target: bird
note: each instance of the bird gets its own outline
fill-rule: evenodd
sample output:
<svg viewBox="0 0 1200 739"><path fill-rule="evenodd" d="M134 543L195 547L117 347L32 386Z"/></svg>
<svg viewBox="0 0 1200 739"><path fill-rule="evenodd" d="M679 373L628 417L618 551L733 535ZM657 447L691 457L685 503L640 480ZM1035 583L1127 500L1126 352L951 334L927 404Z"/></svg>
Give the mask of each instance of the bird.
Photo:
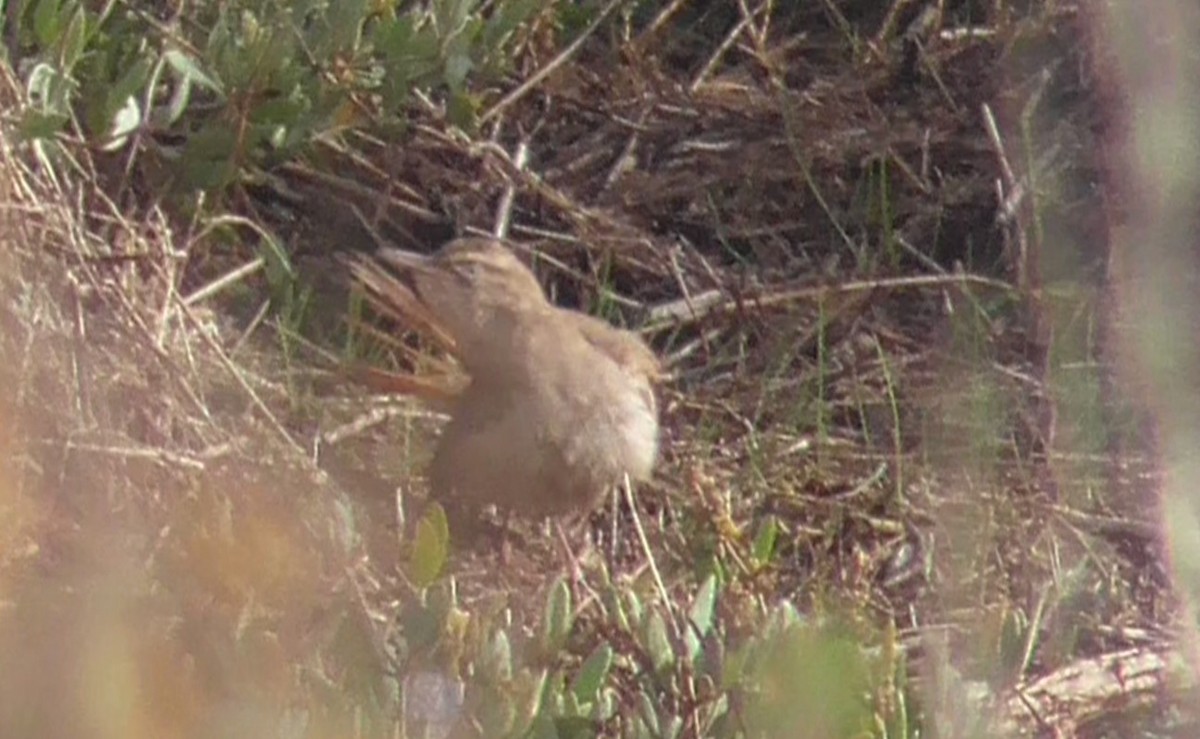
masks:
<svg viewBox="0 0 1200 739"><path fill-rule="evenodd" d="M527 518L580 518L593 511L625 476L636 482L649 480L658 457L660 426L654 385L662 375L658 356L637 333L616 327L598 317L552 304L532 271L500 240L467 236L449 242L431 256L386 246L352 263L354 275L377 308L412 325L456 358L468 379L454 386L409 381L409 390L433 399L450 417L435 447L428 478L434 499L474 511L489 506Z"/></svg>

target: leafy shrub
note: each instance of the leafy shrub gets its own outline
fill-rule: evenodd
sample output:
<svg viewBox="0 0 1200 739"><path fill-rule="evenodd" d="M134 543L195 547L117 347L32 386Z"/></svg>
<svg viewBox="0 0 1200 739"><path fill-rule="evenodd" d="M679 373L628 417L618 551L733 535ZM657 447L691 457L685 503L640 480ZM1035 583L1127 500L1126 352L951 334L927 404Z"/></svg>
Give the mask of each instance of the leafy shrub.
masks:
<svg viewBox="0 0 1200 739"><path fill-rule="evenodd" d="M467 84L475 77L490 78L504 71L513 34L545 4L539 0L514 0L497 4L484 15L476 0L440 0L399 12L392 4L355 0L280 2L252 0L202 4L191 15L164 19L131 4L107 3L99 11L78 0L37 0L26 5L9 34L20 59L16 61L34 105L25 114L21 129L26 137L44 142L72 128L103 149L121 149L145 134L180 144L179 150L160 148L186 186L221 189L252 165L289 156L314 140L369 121L378 126L402 126L413 90L442 90L447 96L447 109L461 125L470 125L478 103Z"/></svg>

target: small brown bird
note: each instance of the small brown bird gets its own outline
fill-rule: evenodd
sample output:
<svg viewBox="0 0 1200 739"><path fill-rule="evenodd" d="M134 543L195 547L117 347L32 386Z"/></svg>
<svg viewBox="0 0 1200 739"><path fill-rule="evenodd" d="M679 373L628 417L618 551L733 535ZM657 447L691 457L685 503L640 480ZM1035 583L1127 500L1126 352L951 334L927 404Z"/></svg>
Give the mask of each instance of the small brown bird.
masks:
<svg viewBox="0 0 1200 739"><path fill-rule="evenodd" d="M449 350L461 363L470 380L459 392L434 393L447 407L451 417L435 450L430 475L433 494L442 501L477 508L490 504L527 517L589 513L625 474L638 481L649 478L658 453L658 414L652 384L659 374L658 358L639 336L582 313L550 304L534 274L510 251L494 239L466 238L450 242L432 257L389 248L353 265L355 275L384 309L411 322Z"/></svg>

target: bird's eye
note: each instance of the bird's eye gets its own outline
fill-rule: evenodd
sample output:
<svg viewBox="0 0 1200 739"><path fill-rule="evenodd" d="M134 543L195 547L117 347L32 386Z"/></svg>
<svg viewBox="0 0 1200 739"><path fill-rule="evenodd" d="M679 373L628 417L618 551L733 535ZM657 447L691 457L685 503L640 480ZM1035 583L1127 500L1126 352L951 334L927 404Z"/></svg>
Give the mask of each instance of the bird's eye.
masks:
<svg viewBox="0 0 1200 739"><path fill-rule="evenodd" d="M477 283L481 275L480 265L475 260L463 259L455 263L453 272L460 281L465 284L472 284Z"/></svg>

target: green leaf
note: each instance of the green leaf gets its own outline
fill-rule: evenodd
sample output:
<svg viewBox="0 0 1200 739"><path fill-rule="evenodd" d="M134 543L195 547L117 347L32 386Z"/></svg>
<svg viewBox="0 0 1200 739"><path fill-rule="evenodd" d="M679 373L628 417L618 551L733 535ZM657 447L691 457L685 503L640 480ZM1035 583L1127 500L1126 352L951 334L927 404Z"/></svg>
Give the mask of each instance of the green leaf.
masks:
<svg viewBox="0 0 1200 739"><path fill-rule="evenodd" d="M217 122L210 124L188 139L185 145L181 160L183 178L189 186L201 189L220 188L229 184L236 175L237 171L233 160L237 144L236 132L231 127Z"/></svg>
<svg viewBox="0 0 1200 739"><path fill-rule="evenodd" d="M83 55L86 42L87 20L85 11L81 8L76 8L68 22L60 44L60 58L63 68L67 70L73 70L80 59Z"/></svg>
<svg viewBox="0 0 1200 739"><path fill-rule="evenodd" d="M432 584L441 572L447 559L449 550L449 528L445 512L440 505L433 503L418 522L409 564L409 575L417 588L425 588Z"/></svg>
<svg viewBox="0 0 1200 739"><path fill-rule="evenodd" d="M516 708L508 695L499 689L485 689L481 691L480 705L477 711L477 719L480 726L487 727L489 735L496 736L508 735L516 720Z"/></svg>
<svg viewBox="0 0 1200 739"><path fill-rule="evenodd" d="M778 522L774 516L768 516L759 527L752 544L751 554L754 561L760 567L769 564L773 556L778 533Z"/></svg>
<svg viewBox="0 0 1200 739"><path fill-rule="evenodd" d="M582 704L594 703L606 679L613 660L613 649L607 644L602 643L596 647L588 658L584 662L571 685L571 690L578 701Z"/></svg>
<svg viewBox="0 0 1200 739"><path fill-rule="evenodd" d="M616 706L615 691L602 689L598 694L590 716L599 721L606 722L611 720L615 714L616 710Z"/></svg>
<svg viewBox="0 0 1200 739"><path fill-rule="evenodd" d="M564 686L564 692L560 692L558 696L560 704L555 712L556 716L580 716L583 712L580 702L573 692L566 691Z"/></svg>
<svg viewBox="0 0 1200 739"><path fill-rule="evenodd" d="M542 634L542 646L545 654L555 654L562 648L570 631L573 622L571 595L569 588L564 580L560 577L551 588L544 614Z"/></svg>
<svg viewBox="0 0 1200 739"><path fill-rule="evenodd" d="M476 127L478 108L478 100L467 92L451 92L447 105L447 117L452 124L468 131L473 131Z"/></svg>
<svg viewBox="0 0 1200 739"><path fill-rule="evenodd" d="M105 145L101 148L105 151L115 151L124 147L128 140L129 135L138 129L142 122L142 114L140 106L136 98L129 96L122 107L116 112L109 123Z"/></svg>
<svg viewBox="0 0 1200 739"><path fill-rule="evenodd" d="M51 47L61 31L63 14L60 8L61 4L60 0L40 0L33 8L32 14L33 28L36 41L42 47Z"/></svg>
<svg viewBox="0 0 1200 739"><path fill-rule="evenodd" d="M74 81L49 64L42 62L35 65L30 72L26 87L27 93L33 103L43 112L60 113L68 116L71 111L71 93L76 87Z"/></svg>
<svg viewBox="0 0 1200 739"><path fill-rule="evenodd" d="M287 97L281 96L266 99L256 105L249 115L249 120L257 124L277 124L290 125L295 124L298 119L311 108L310 102L300 95L295 95Z"/></svg>
<svg viewBox="0 0 1200 739"><path fill-rule="evenodd" d="M683 725L682 719L677 715L670 718L663 730L663 739L674 739L679 735Z"/></svg>
<svg viewBox="0 0 1200 739"><path fill-rule="evenodd" d="M528 670L522 670L516 675L508 693L513 704L519 710L514 723L515 735L520 736L525 735L536 720L545 713L542 709L542 702L549 683L547 670L541 670L536 673L532 673Z"/></svg>
<svg viewBox="0 0 1200 739"><path fill-rule="evenodd" d="M62 130L70 119L66 114L44 112L32 109L27 109L23 113L17 129L22 140L27 141L51 139Z"/></svg>
<svg viewBox="0 0 1200 739"><path fill-rule="evenodd" d="M699 636L706 636L711 630L717 590L716 577L711 574L702 585L697 594L689 614L689 618L693 627Z"/></svg>
<svg viewBox="0 0 1200 739"><path fill-rule="evenodd" d="M660 725L655 702L644 689L639 694L639 708L640 716L651 733L656 736L660 735Z"/></svg>
<svg viewBox="0 0 1200 739"><path fill-rule="evenodd" d="M155 65L149 58L143 56L136 59L107 89L106 115L110 117L121 107L125 104L125 100L129 97L143 92Z"/></svg>
<svg viewBox="0 0 1200 739"><path fill-rule="evenodd" d="M675 660L675 656L667 630L666 623L660 612L655 609L647 620L644 638L645 642L644 646L649 654L655 670L661 672L672 666Z"/></svg>
<svg viewBox="0 0 1200 739"><path fill-rule="evenodd" d="M646 720L640 716L633 716L632 721L633 728L631 732L627 732L630 734L630 739L657 739L655 735L647 724Z"/></svg>
<svg viewBox="0 0 1200 739"><path fill-rule="evenodd" d="M606 613L607 619L613 621L621 631L628 632L631 630L630 621L618 590L610 584L603 590L603 602Z"/></svg>
<svg viewBox="0 0 1200 739"><path fill-rule="evenodd" d="M277 304L285 304L288 299L295 297L294 292L297 283L296 274L289 255L272 232L264 229L261 233L262 237L258 245L257 253L263 258L265 265L265 274L272 300Z"/></svg>
<svg viewBox="0 0 1200 739"><path fill-rule="evenodd" d="M164 53L163 58L168 65L180 78L207 88L219 95L224 96L224 92L220 83L204 71L196 60L177 49L169 49Z"/></svg>
<svg viewBox="0 0 1200 739"><path fill-rule="evenodd" d="M506 632L498 629L486 646L479 663L479 672L486 682L497 683L508 682L512 676L512 661L511 648Z"/></svg>
<svg viewBox="0 0 1200 739"><path fill-rule="evenodd" d="M192 84L188 78L181 78L174 87L170 99L165 107L158 107L152 113L152 120L154 124L165 128L170 126L181 119L186 110L191 99Z"/></svg>
<svg viewBox="0 0 1200 739"><path fill-rule="evenodd" d="M442 38L447 38L457 33L465 22L479 0L435 0L432 4L437 29Z"/></svg>
<svg viewBox="0 0 1200 739"><path fill-rule="evenodd" d="M687 646L688 659L694 660L701 648L704 639L709 633L712 627L714 609L716 600L717 584L715 575L710 575L704 582L698 592L689 613L689 623L690 627L685 634L685 642Z"/></svg>
<svg viewBox="0 0 1200 739"><path fill-rule="evenodd" d="M431 81L442 67L439 42L433 30L426 26L415 27L411 16L404 16L374 29L372 36L374 45L383 57L384 72L381 93L388 109L395 110L402 106L408 98L414 85L424 85Z"/></svg>
<svg viewBox="0 0 1200 739"><path fill-rule="evenodd" d="M637 594L632 590L627 590L626 595L627 611L629 615L629 619L630 623L638 627L642 626L644 615L644 608Z"/></svg>
<svg viewBox="0 0 1200 739"><path fill-rule="evenodd" d="M473 62L467 50L454 49L450 51L446 59L443 72L445 84L453 91L462 91L467 76L473 68Z"/></svg>
<svg viewBox="0 0 1200 739"><path fill-rule="evenodd" d="M367 5L369 0L339 0L330 4L326 18L330 31L329 41L331 54L359 48L363 22L368 12Z"/></svg>

